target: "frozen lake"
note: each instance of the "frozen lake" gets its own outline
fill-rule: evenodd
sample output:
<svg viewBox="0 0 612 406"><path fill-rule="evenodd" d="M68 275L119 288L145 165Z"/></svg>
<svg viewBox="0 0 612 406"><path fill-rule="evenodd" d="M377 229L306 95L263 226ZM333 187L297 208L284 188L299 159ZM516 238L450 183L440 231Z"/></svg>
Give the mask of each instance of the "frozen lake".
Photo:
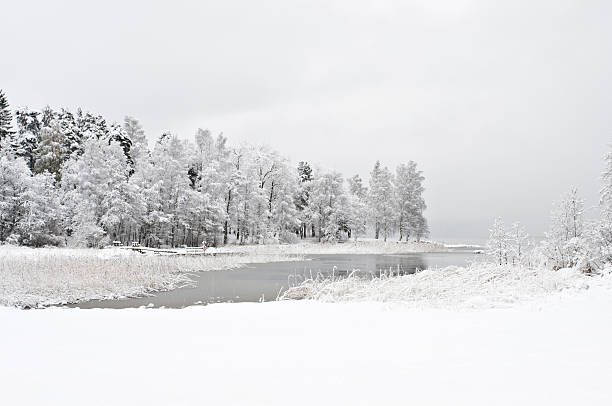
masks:
<svg viewBox="0 0 612 406"><path fill-rule="evenodd" d="M166 292L161 292L149 297L112 300L96 300L75 304L70 307L91 308L127 308L145 306L151 304L155 307L183 308L190 305L223 302L250 302L275 300L280 290L311 276L319 274L327 275L344 275L356 269L366 278L384 271L391 271L395 273L413 273L418 269L442 267L453 265L463 265L477 257L470 251L458 251L441 253L383 254L348 254L308 255L306 261L282 262L258 264L253 264L234 270L212 271L190 274L195 286L178 289Z"/></svg>

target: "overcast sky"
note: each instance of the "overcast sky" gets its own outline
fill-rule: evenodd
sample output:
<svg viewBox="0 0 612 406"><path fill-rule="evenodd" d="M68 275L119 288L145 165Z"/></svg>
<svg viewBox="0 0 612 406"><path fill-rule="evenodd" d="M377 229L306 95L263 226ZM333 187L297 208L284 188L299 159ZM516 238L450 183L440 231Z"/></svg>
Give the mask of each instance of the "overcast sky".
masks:
<svg viewBox="0 0 612 406"><path fill-rule="evenodd" d="M168 130L186 139L200 127L223 133L234 143L245 141L268 144L295 161L305 160L341 171L346 177L358 173L366 180L376 159L393 169L401 161L416 160L426 175L428 214L432 235L438 238L485 238L495 215L509 222L521 220L532 234L539 235L547 228L551 202L575 184L590 206L596 205L603 155L612 139L612 2L608 1L380 1L164 1L5 1L0 18L0 84L12 106L84 108L118 122L127 114L140 119L150 139Z"/></svg>

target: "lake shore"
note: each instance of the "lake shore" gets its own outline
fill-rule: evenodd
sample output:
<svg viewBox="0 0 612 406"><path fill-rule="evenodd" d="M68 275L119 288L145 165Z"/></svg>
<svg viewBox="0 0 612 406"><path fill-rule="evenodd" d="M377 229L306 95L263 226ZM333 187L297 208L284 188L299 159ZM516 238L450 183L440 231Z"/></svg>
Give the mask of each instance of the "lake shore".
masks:
<svg viewBox="0 0 612 406"><path fill-rule="evenodd" d="M322 243L311 241L301 242L293 244L274 244L252 245L228 245L218 248L218 252L227 253L256 254L267 254L272 253L296 255L339 254L395 254L449 252L451 248L447 248L443 243L426 241L420 242L393 241L388 239L388 241L369 239L356 240L347 241L340 243Z"/></svg>
<svg viewBox="0 0 612 406"><path fill-rule="evenodd" d="M146 255L128 250L114 248L106 249L33 248L2 246L0 250L0 306L31 308L60 304L75 303L88 300L146 296L152 293L171 290L189 285L192 281L186 274L214 270L235 269L250 263L261 263L294 260L301 260L300 256L273 252L214 256L210 255Z"/></svg>
<svg viewBox="0 0 612 406"><path fill-rule="evenodd" d="M93 300L114 299L129 297L141 297L190 285L193 281L185 274L204 271L234 269L250 263L261 263L303 260L305 255L332 254L400 254L450 252L443 244L432 242L406 242L371 240L360 240L341 243L319 243L310 241L296 244L252 245L230 245L212 249L217 255L165 255L143 254L119 248L97 249L50 248L33 248L9 246L0 246L0 306L31 308Z"/></svg>

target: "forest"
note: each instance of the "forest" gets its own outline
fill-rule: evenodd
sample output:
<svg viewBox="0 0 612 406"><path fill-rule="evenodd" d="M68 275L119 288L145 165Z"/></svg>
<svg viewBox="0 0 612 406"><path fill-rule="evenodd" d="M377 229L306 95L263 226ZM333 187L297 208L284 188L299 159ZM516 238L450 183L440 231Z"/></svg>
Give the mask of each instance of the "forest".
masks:
<svg viewBox="0 0 612 406"><path fill-rule="evenodd" d="M429 234L425 216L424 177L414 161L398 165L394 172L376 161L367 184L358 174L347 179L339 172L302 161L295 165L268 146L246 144L232 145L222 133L215 135L207 129L198 129L190 141L166 131L149 142L138 119L126 115L123 124L111 122L102 116L81 110L55 109L48 106L38 110L22 107L11 109L6 95L0 90L0 243L37 246L103 247L113 242L134 243L152 247L201 246L199 245L289 243L308 238L323 242L353 239L369 234L378 239L419 240Z"/></svg>

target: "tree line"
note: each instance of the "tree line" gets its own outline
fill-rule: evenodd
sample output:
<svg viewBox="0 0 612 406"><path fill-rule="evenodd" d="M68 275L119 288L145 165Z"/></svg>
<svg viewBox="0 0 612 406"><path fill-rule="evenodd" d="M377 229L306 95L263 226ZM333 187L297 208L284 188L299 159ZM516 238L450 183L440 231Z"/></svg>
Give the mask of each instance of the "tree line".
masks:
<svg viewBox="0 0 612 406"><path fill-rule="evenodd" d="M231 147L223 133L215 136L208 130L198 129L192 140L183 140L170 133L160 134L151 148L139 121L132 117L125 117L123 124L109 123L103 116L77 110L44 108L40 111L20 107L11 112L5 94L0 90L0 242L35 246L60 245L99 247L118 240L125 244L135 240L145 246L213 245L233 243L295 242L305 238L314 238L319 241L334 241L360 237L371 231L375 238L387 239L399 235L399 240L420 239L428 234L422 173L412 161L399 165L394 173L376 161L367 186L358 174L346 180L339 172L313 166L304 161L293 167L285 157L265 146L241 145Z"/></svg>

